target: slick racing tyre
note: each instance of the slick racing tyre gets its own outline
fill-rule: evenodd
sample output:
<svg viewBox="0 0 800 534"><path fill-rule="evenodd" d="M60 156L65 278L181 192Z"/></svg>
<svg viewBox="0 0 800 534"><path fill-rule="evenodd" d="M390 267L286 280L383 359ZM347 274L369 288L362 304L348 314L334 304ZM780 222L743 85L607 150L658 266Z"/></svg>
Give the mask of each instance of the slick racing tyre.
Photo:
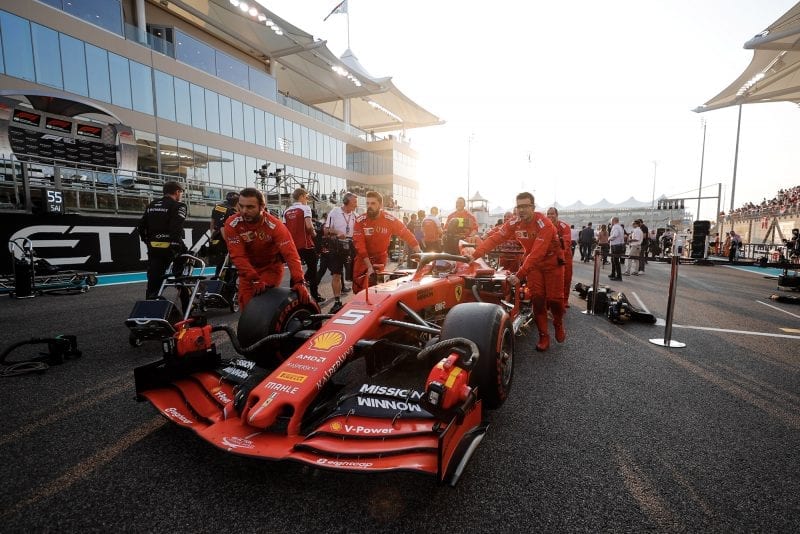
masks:
<svg viewBox="0 0 800 534"><path fill-rule="evenodd" d="M285 332L299 327L302 320L319 312L318 308L311 304L303 304L296 298L296 294L288 288L279 287L269 289L253 297L242 312L238 322L237 333L238 341L243 348L254 344L268 335ZM267 368L273 368L288 357L301 345L304 340L291 338L275 343L266 343L247 355L261 366Z"/></svg>
<svg viewBox="0 0 800 534"><path fill-rule="evenodd" d="M442 326L440 339L444 340L458 337L462 337L473 341L479 349L479 358L471 373L470 386L479 388L478 393L483 402L484 407L488 409L497 409L504 403L512 386L514 355L514 338L510 317L501 307L490 303L464 303L456 306L449 311Z"/></svg>

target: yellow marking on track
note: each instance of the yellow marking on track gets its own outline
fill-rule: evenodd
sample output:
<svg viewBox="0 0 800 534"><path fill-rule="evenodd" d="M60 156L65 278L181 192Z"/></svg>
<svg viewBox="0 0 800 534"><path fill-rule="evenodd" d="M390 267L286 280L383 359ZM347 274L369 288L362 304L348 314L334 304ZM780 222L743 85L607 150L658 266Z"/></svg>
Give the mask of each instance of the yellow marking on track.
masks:
<svg viewBox="0 0 800 534"><path fill-rule="evenodd" d="M95 471L111 461L127 449L166 424L166 420L159 416L128 432L112 445L100 450L88 458L69 469L61 476L44 484L27 497L8 508L0 511L0 518L12 515L23 509L63 491L78 482L88 477Z"/></svg>
<svg viewBox="0 0 800 534"><path fill-rule="evenodd" d="M779 329L787 333L796 333L800 334L800 329L788 328L781 328Z"/></svg>
<svg viewBox="0 0 800 534"><path fill-rule="evenodd" d="M36 420L6 435L0 436L0 445L15 441L45 426L56 422L87 408L99 403L112 396L131 392L131 385L127 381L115 387L104 390L89 396L84 401L71 404L64 408L59 409L57 408L47 416Z"/></svg>
<svg viewBox="0 0 800 534"><path fill-rule="evenodd" d="M635 461L631 454L618 443L612 446L617 466L622 476L625 487L638 504L641 510L662 528L669 525L675 528L676 522L674 514L670 511L664 498L659 494L654 481L649 478L639 465Z"/></svg>

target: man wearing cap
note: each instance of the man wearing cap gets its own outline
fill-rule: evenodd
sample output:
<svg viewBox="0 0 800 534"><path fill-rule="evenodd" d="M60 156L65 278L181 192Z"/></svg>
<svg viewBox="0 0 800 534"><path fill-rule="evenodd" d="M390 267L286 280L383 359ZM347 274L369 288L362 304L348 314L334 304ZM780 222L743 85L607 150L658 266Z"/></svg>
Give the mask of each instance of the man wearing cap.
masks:
<svg viewBox="0 0 800 534"><path fill-rule="evenodd" d="M140 239L146 244L148 253L147 283L146 298L151 299L158 297L167 267L180 254L186 251L186 246L183 241L184 233L183 227L187 214L187 206L181 200L184 189L177 181L167 181L163 187L163 197L149 203L137 227Z"/></svg>
<svg viewBox="0 0 800 534"><path fill-rule="evenodd" d="M215 206L212 211L210 225L210 229L211 233L209 241L211 254L218 258L215 270L214 278L218 278L227 254L227 248L226 243L222 235L222 231L227 218L236 213L236 206L240 195L236 192L228 192L226 196L226 201Z"/></svg>

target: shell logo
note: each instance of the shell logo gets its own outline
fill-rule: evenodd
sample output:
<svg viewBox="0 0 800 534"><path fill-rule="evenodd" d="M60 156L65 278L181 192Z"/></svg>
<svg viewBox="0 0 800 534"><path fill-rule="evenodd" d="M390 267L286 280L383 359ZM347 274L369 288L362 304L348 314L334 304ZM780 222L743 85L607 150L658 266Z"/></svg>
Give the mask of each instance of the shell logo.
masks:
<svg viewBox="0 0 800 534"><path fill-rule="evenodd" d="M346 338L345 334L340 331L327 331L317 336L311 340L311 348L317 349L323 351L327 351L343 344Z"/></svg>
<svg viewBox="0 0 800 534"><path fill-rule="evenodd" d="M330 429L337 432L342 430L342 424L338 422L334 422L330 424Z"/></svg>

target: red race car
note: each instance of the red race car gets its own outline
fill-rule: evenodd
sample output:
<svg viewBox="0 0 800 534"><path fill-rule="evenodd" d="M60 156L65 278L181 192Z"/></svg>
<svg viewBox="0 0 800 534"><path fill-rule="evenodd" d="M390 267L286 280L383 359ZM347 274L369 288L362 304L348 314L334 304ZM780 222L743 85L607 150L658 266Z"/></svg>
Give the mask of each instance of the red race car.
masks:
<svg viewBox="0 0 800 534"><path fill-rule="evenodd" d="M524 291L509 287L504 273L458 255L436 253L419 255L418 269L384 273L385 280L357 294L335 315L321 314L316 304L302 304L288 288L273 288L255 297L241 315L237 330L189 321L163 343L164 358L135 370L137 399L150 401L167 419L192 430L213 445L236 454L274 460L293 460L323 468L353 471L411 470L435 475L439 481L455 484L487 429L483 410L500 408L508 396L513 379L514 337L530 319L520 295ZM222 358L211 338L214 331L227 330L238 356L231 359Z"/></svg>

